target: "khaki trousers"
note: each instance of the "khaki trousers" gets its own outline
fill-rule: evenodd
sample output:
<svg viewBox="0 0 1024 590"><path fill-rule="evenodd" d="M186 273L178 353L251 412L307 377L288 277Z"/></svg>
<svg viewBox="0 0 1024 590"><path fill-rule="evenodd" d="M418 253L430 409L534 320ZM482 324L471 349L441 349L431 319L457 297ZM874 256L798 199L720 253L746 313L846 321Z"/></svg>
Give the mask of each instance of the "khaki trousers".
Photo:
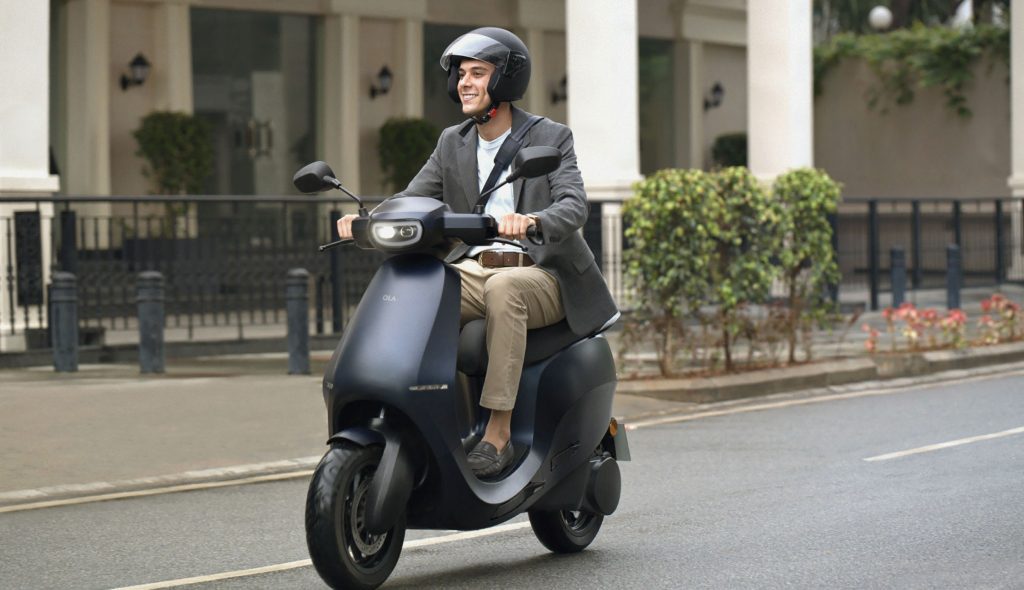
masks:
<svg viewBox="0 0 1024 590"><path fill-rule="evenodd" d="M463 259L454 265L461 275L462 288L461 317L463 325L474 319L486 318L486 342L489 360L480 405L493 410L511 410L514 406L525 356L527 330L539 328L558 322L565 317L558 283L554 276L536 266L524 267L484 268L475 259Z"/></svg>

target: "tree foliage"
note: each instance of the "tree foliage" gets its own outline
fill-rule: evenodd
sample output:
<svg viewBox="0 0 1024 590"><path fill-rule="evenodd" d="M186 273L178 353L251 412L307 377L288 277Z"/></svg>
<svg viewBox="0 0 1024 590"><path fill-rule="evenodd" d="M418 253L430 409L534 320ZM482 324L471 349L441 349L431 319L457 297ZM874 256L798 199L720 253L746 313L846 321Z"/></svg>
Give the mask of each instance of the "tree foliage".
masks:
<svg viewBox="0 0 1024 590"><path fill-rule="evenodd" d="M1009 64L1009 30L1000 27L984 26L961 30L919 25L912 28L886 34L866 35L839 34L827 43L814 49L815 92L820 95L827 73L844 59L863 59L877 76L878 84L869 88L867 92L868 105L872 108L882 106L883 111L889 101L901 106L913 100L916 88L940 87L946 97L947 106L961 117L970 117L972 111L968 108L965 92L974 75L975 64L986 54L994 60Z"/></svg>

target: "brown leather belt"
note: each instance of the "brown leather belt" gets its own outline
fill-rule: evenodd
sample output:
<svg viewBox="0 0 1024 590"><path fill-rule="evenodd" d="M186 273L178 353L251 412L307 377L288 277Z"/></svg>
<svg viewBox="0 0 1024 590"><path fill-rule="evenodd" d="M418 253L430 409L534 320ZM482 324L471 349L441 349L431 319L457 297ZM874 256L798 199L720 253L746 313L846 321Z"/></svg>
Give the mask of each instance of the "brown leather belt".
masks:
<svg viewBox="0 0 1024 590"><path fill-rule="evenodd" d="M477 256L477 260L481 266L488 268L515 267L526 267L533 266L535 263L529 255L524 253L508 251L484 251Z"/></svg>

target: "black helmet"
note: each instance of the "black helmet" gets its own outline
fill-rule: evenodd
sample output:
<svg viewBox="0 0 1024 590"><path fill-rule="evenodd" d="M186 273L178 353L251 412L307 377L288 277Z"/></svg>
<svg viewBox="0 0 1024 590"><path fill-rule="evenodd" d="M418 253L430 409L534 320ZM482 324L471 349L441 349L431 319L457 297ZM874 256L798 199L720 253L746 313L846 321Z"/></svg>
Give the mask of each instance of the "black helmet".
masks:
<svg viewBox="0 0 1024 590"><path fill-rule="evenodd" d="M448 74L448 92L453 101L460 103L457 87L458 81L458 67L462 59L475 59L495 65L496 69L488 84L488 94L494 103L515 101L522 98L528 85L531 71L530 55L525 45L516 35L504 29L492 27L482 27L474 30L459 37L449 45L442 55L440 62L442 67Z"/></svg>

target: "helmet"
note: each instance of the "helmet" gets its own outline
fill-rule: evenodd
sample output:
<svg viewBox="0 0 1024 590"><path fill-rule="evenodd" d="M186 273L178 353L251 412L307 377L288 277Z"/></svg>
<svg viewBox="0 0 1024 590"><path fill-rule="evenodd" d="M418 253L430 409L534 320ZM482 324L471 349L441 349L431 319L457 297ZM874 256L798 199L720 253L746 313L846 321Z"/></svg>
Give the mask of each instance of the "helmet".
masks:
<svg viewBox="0 0 1024 590"><path fill-rule="evenodd" d="M489 82L487 90L491 100L495 103L515 101L522 98L528 85L531 71L531 65L529 53L524 43L515 35L504 29L492 27L485 27L476 29L459 37L448 46L440 60L441 66L448 74L448 92L453 101L460 102L457 89L459 64L462 59L475 59L495 65L496 69Z"/></svg>

